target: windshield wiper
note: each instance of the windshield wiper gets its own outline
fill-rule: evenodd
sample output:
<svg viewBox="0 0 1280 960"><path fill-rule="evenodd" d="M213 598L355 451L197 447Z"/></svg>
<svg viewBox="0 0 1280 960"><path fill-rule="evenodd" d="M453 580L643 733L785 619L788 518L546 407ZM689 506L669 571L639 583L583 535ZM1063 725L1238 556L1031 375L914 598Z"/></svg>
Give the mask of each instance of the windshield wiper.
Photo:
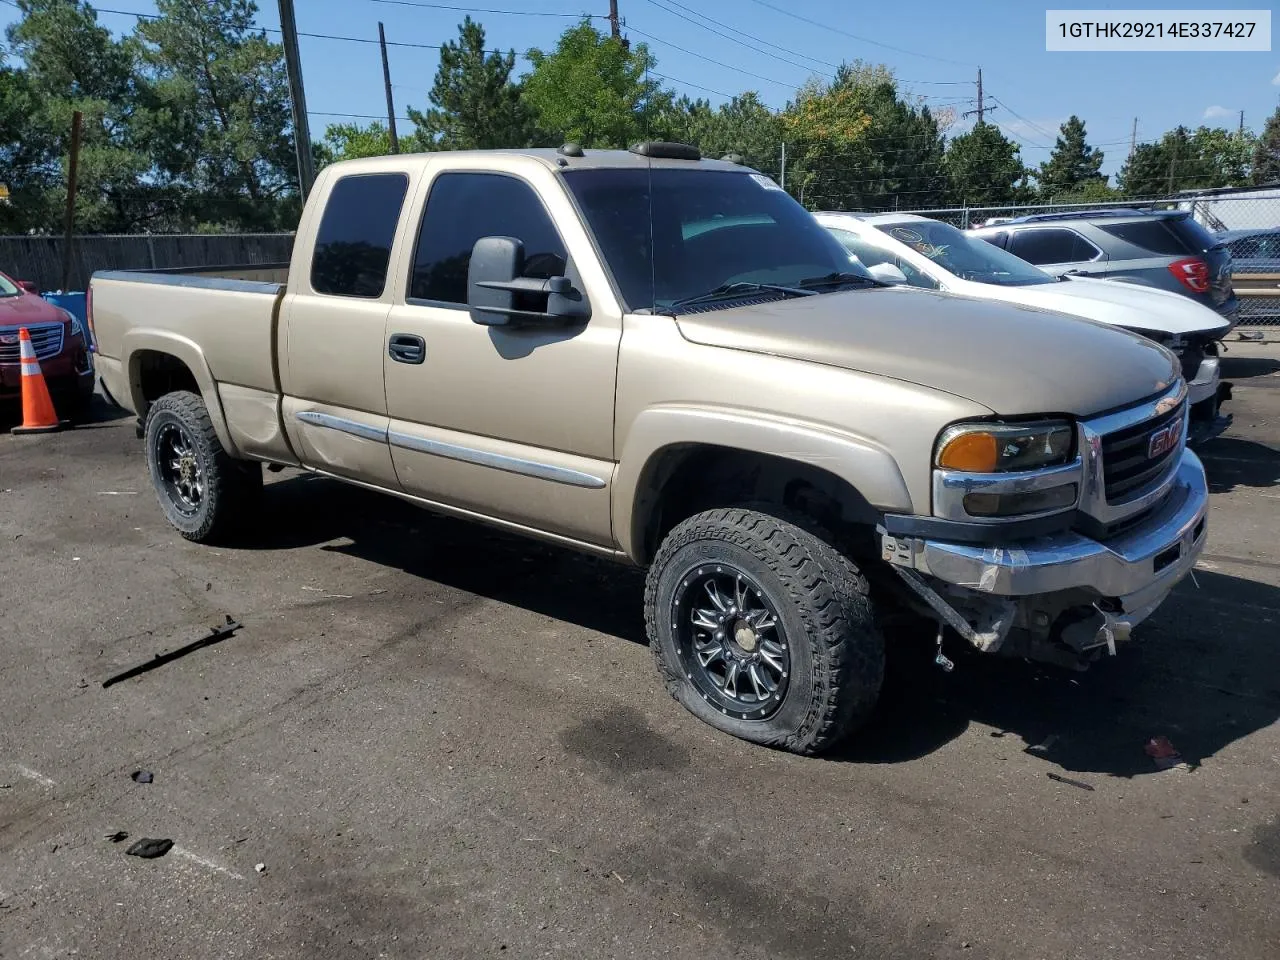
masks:
<svg viewBox="0 0 1280 960"><path fill-rule="evenodd" d="M740 281L725 284L705 293L675 300L670 304L672 308L733 298L756 292L765 291L782 293L791 296L813 296L817 291L800 287L775 284Z"/></svg>
<svg viewBox="0 0 1280 960"><path fill-rule="evenodd" d="M853 283L868 284L878 286L894 286L869 275L849 272L834 272L823 276L806 278L798 282L799 287L810 289L818 287L843 285Z"/></svg>

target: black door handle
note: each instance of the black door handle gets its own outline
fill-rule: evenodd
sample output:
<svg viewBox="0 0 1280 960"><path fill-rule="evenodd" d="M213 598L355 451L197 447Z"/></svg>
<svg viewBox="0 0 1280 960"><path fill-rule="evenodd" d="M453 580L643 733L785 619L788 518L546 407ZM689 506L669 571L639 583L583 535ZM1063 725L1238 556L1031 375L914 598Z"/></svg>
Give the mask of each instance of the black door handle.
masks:
<svg viewBox="0 0 1280 960"><path fill-rule="evenodd" d="M424 339L420 336L405 334L394 334L389 338L388 351L389 355L394 361L411 364L422 364L425 359L426 350Z"/></svg>

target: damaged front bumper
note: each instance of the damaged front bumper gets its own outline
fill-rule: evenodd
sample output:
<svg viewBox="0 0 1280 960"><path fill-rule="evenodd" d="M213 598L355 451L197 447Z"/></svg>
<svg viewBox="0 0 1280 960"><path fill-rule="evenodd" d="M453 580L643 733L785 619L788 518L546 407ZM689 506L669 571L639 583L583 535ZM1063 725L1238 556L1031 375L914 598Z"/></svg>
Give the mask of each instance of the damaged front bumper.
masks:
<svg viewBox="0 0 1280 960"><path fill-rule="evenodd" d="M1208 491L1203 465L1192 451L1184 450L1168 496L1140 523L1103 542L1073 531L1031 539L1015 547L987 547L920 538L882 536L882 556L900 572L913 592L979 649L1023 654L1040 659L1078 657L1105 647L1113 653L1116 642L1152 613L1194 565L1205 544ZM940 602L950 609L951 616L938 608Z"/></svg>

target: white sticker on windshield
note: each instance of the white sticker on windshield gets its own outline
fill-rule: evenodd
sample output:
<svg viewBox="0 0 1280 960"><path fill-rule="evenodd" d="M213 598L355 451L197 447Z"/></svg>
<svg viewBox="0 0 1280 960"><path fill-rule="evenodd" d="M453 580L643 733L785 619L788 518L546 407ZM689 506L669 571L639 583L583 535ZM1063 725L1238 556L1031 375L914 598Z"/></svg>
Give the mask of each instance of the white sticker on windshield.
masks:
<svg viewBox="0 0 1280 960"><path fill-rule="evenodd" d="M783 189L777 183L767 176L760 174L750 174L751 179L765 189L770 190L776 190L780 191Z"/></svg>

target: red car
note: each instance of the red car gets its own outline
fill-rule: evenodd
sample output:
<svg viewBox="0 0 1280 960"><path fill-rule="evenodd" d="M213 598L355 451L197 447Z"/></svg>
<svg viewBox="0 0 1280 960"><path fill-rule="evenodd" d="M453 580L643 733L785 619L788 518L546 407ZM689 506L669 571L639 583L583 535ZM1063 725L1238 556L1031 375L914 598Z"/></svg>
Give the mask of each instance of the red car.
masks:
<svg viewBox="0 0 1280 960"><path fill-rule="evenodd" d="M13 280L0 272L0 406L7 407L21 400L19 329L25 326L28 330L43 374L60 417L72 420L83 419L88 410L94 387L94 366L85 333L79 320L67 311L41 298L29 284Z"/></svg>

